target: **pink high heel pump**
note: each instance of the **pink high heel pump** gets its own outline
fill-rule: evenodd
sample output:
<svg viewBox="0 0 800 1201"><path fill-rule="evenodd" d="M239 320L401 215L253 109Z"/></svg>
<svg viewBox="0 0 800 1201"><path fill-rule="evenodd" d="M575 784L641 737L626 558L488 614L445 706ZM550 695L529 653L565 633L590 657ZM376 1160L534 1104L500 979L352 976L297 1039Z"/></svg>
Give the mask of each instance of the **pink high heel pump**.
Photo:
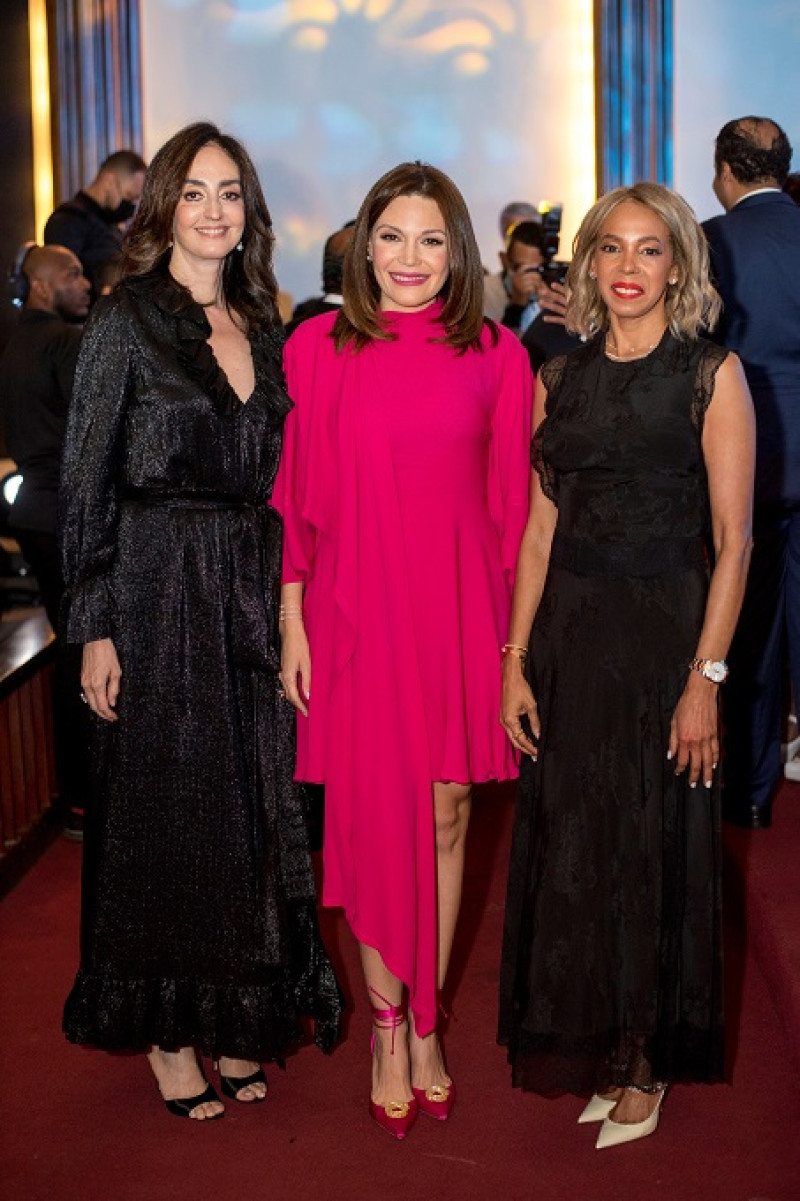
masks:
<svg viewBox="0 0 800 1201"><path fill-rule="evenodd" d="M392 1137L401 1140L405 1138L417 1119L419 1108L416 1096L409 1101L400 1101L392 1100L383 1105L378 1105L370 1097L369 1112L373 1120ZM401 1006L392 1005L374 989L370 987L369 991L385 1004L385 1010L371 1006L373 1026L377 1029L392 1029L391 1054L394 1054L396 1029L407 1019ZM370 1049L373 1056L375 1052L375 1038L373 1032Z"/></svg>

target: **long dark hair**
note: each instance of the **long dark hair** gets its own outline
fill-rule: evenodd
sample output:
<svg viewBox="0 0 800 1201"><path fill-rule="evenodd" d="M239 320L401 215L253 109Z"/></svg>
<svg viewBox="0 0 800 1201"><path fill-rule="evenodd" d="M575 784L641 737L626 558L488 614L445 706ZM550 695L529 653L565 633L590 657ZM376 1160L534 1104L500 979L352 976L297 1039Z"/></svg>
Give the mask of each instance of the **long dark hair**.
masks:
<svg viewBox="0 0 800 1201"><path fill-rule="evenodd" d="M442 342L462 351L471 348L479 349L484 322L483 271L479 251L466 203L453 181L438 169L425 163L402 163L377 180L364 199L355 222L353 240L345 255L343 286L344 304L336 318L333 335L337 351L349 344L358 351L373 340L392 340L394 336L381 322L379 312L380 289L368 259L369 236L386 208L398 197L419 196L432 199L438 206L444 220L450 269L440 294L444 302L440 320L443 328Z"/></svg>
<svg viewBox="0 0 800 1201"><path fill-rule="evenodd" d="M271 219L254 165L242 144L209 122L198 122L185 127L172 136L155 155L146 174L142 198L124 245L120 269L120 282L127 276L145 274L157 268L166 269L168 250L171 244L175 210L194 158L206 145L215 144L234 161L240 174L245 212L245 226L242 238L243 250L230 252L224 261L222 275L222 293L226 306L243 320L249 332L280 324L277 306L277 285L272 266L273 233Z"/></svg>

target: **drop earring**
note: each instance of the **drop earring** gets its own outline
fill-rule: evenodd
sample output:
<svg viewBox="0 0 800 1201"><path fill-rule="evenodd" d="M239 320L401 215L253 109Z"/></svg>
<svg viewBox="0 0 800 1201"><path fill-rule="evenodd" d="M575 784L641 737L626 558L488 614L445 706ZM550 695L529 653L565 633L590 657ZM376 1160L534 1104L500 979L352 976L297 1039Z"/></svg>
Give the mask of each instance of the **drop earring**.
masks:
<svg viewBox="0 0 800 1201"><path fill-rule="evenodd" d="M243 242L240 240L235 249L240 252L243 251Z"/></svg>

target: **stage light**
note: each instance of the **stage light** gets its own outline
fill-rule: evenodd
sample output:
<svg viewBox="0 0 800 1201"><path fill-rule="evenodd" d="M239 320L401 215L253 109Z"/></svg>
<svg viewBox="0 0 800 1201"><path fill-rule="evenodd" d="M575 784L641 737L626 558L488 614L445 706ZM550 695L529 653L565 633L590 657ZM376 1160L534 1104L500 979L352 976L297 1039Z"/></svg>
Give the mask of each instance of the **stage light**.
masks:
<svg viewBox="0 0 800 1201"><path fill-rule="evenodd" d="M36 241L42 242L45 222L54 208L53 189L53 172L51 138L50 91L46 0L29 0L29 39L33 149L33 167L35 230Z"/></svg>
<svg viewBox="0 0 800 1201"><path fill-rule="evenodd" d="M14 504L21 485L23 481L23 477L21 473L14 473L4 477L1 485L2 495L5 502L9 507Z"/></svg>

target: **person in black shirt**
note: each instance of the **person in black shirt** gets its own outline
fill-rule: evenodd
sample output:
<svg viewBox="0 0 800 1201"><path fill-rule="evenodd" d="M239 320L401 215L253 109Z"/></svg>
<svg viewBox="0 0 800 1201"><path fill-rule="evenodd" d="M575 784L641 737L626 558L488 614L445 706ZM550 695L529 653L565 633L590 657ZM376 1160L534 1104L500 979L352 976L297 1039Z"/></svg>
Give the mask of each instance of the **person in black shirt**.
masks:
<svg viewBox="0 0 800 1201"><path fill-rule="evenodd" d="M562 323L555 323L546 319L551 311L543 308L522 336L521 341L529 356L533 373L537 374L542 365L550 359L575 349L581 344L580 338L568 331Z"/></svg>
<svg viewBox="0 0 800 1201"><path fill-rule="evenodd" d="M103 161L94 180L71 200L60 204L46 222L43 242L68 247L79 259L92 288L92 301L102 294L113 282L122 242L121 226L132 217L141 196L147 165L138 154L129 150L119 150Z"/></svg>
<svg viewBox="0 0 800 1201"><path fill-rule="evenodd" d="M78 323L88 315L89 283L75 254L61 246L32 247L21 263L29 291L18 322L0 361L0 408L8 450L23 479L10 513L9 526L39 584L41 598L54 631L58 634L58 613L64 589L57 543L57 505L61 452L82 330ZM81 732L85 724L80 708L79 659L65 647L61 647L54 678L54 725L58 776L62 802L68 807L67 832L79 837L86 789L85 747Z"/></svg>
<svg viewBox="0 0 800 1201"><path fill-rule="evenodd" d="M9 519L16 531L44 534L55 539L57 520L57 497L61 451L69 402L82 331L79 324L89 313L89 283L75 254L61 246L33 247L23 260L22 269L28 281L28 293L17 326L0 361L0 394L8 451L24 477Z"/></svg>
<svg viewBox="0 0 800 1201"><path fill-rule="evenodd" d="M322 267L323 295L304 300L295 306L291 319L286 326L287 336L291 334L303 321L326 312L338 309L342 306L342 279L345 253L352 240L354 221L350 221L339 230L329 236L324 245Z"/></svg>

